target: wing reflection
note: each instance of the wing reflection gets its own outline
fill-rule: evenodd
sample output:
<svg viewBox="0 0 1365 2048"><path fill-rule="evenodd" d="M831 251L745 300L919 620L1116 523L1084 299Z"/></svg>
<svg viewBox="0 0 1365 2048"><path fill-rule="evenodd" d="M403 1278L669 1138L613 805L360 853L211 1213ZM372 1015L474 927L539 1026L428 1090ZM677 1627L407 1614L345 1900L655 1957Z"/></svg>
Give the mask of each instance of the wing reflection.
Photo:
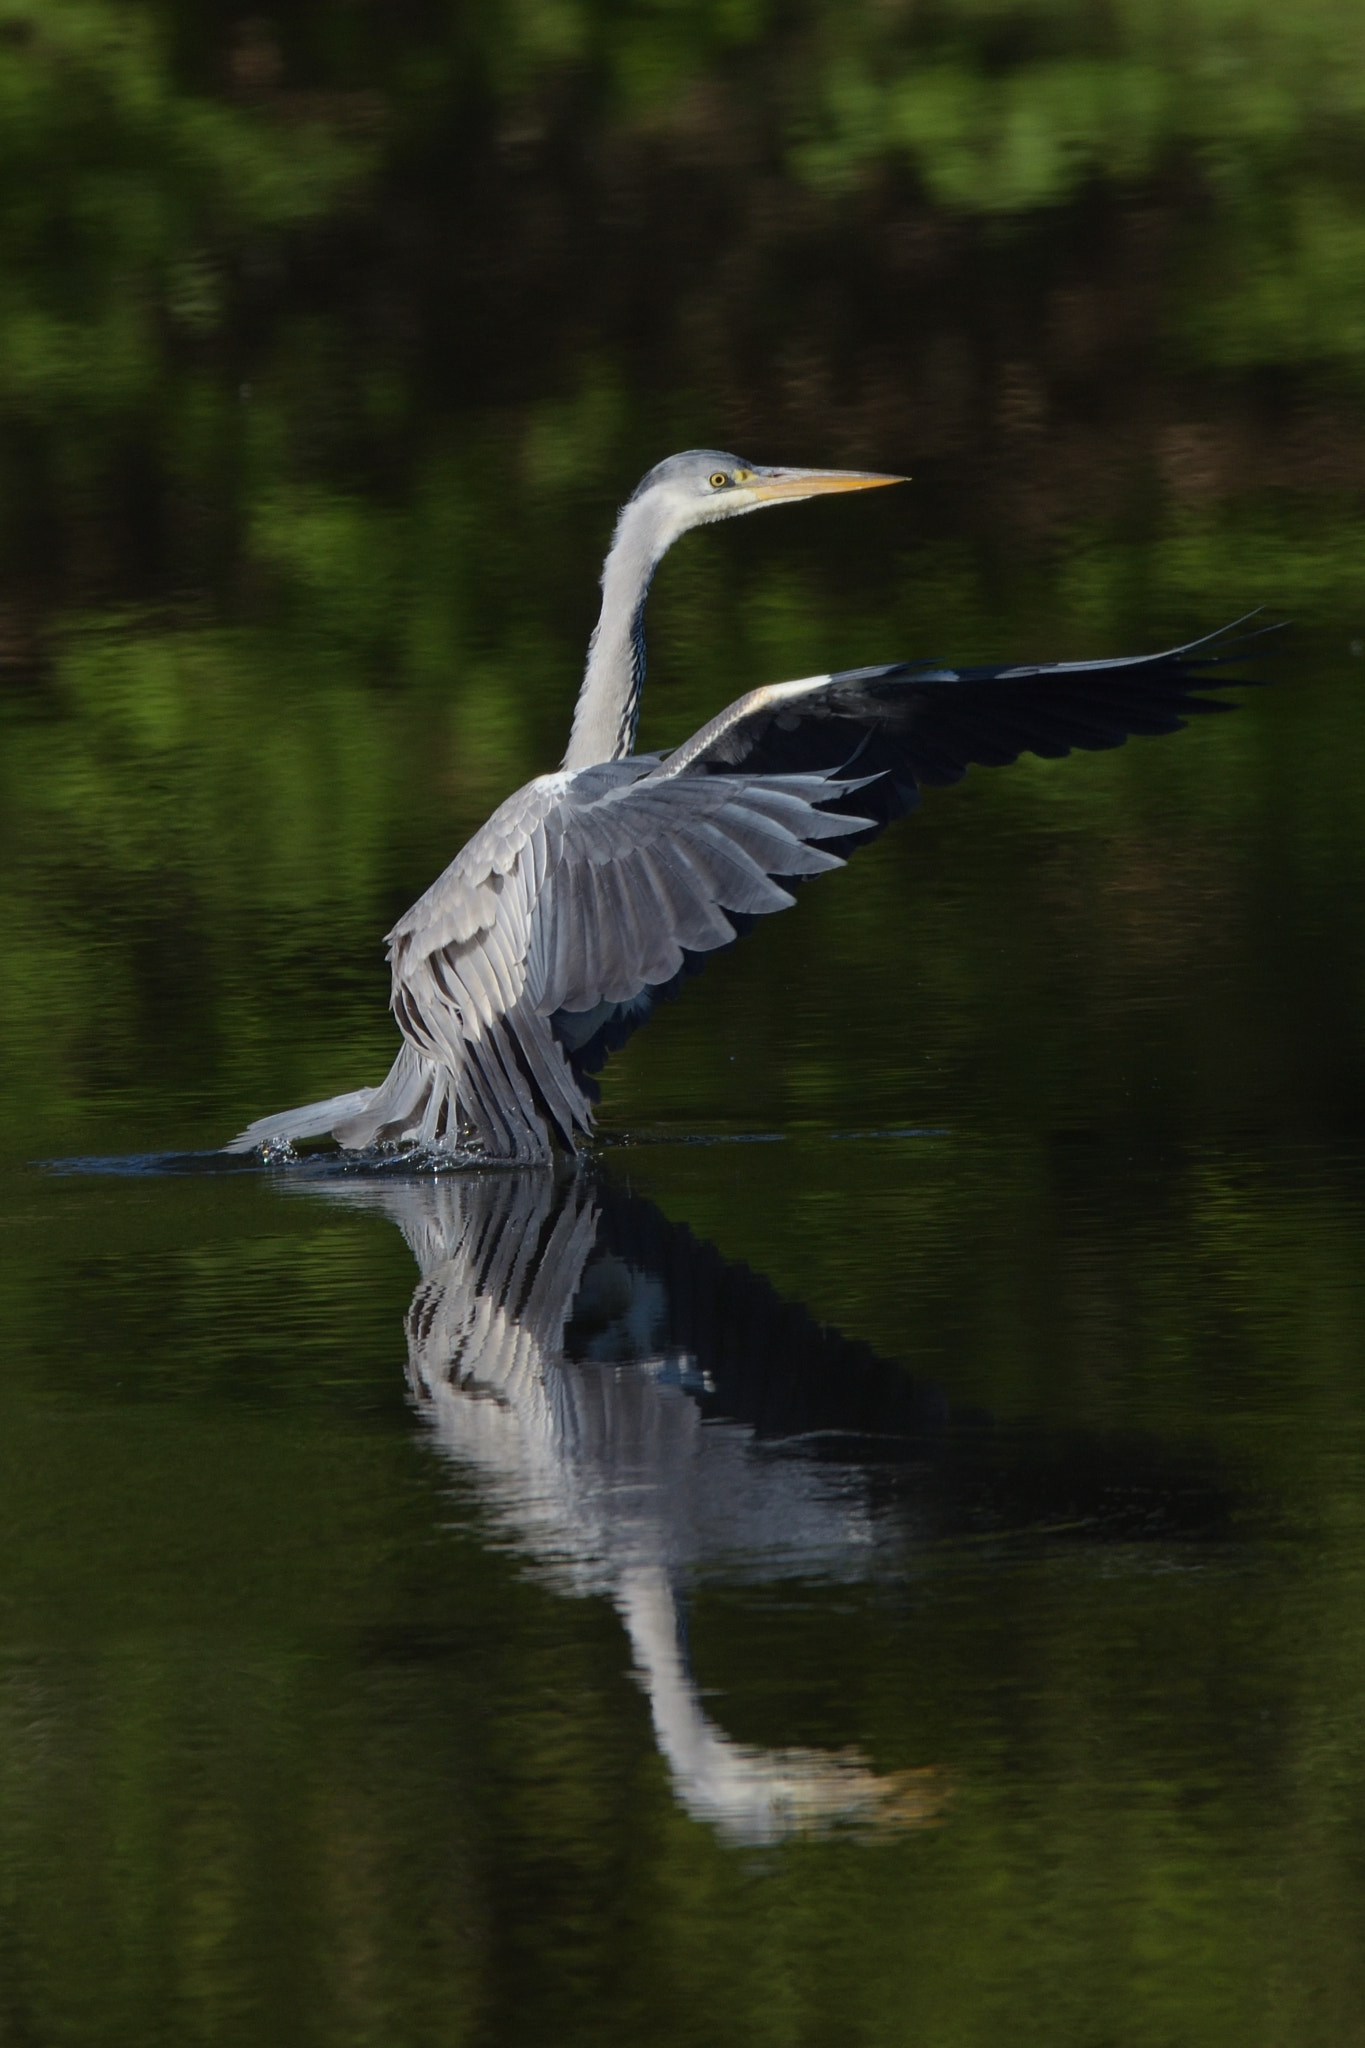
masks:
<svg viewBox="0 0 1365 2048"><path fill-rule="evenodd" d="M564 1592L609 1595L623 1619L677 1798L689 1812L743 1843L845 1822L872 1829L922 1824L937 1816L943 1789L932 1772L877 1776L857 1753L759 1749L734 1743L704 1712L682 1648L681 1589L703 1577L864 1577L903 1555L908 1528L1046 1526L1094 1517L1101 1498L1120 1533L1145 1533L1171 1509L1206 1522L1219 1503L1197 1475L1136 1472L1130 1453L1077 1456L1054 1438L1005 1445L983 1420L951 1415L943 1393L828 1329L646 1203L594 1177L508 1172L305 1185L336 1200L382 1210L401 1228L422 1273L407 1316L409 1387L445 1453L480 1477L480 1490L504 1538Z"/></svg>

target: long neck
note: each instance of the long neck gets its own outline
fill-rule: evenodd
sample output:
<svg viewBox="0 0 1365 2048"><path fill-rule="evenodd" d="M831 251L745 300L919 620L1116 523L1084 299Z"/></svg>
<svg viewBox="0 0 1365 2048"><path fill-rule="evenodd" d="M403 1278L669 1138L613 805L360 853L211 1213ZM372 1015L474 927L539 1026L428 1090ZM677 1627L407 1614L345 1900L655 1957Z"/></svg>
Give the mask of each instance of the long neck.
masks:
<svg viewBox="0 0 1365 2048"><path fill-rule="evenodd" d="M572 770L623 757L633 749L645 663L642 611L656 565L674 537L658 505L646 498L629 502L621 513L602 574L602 608L589 645L587 662L563 766Z"/></svg>

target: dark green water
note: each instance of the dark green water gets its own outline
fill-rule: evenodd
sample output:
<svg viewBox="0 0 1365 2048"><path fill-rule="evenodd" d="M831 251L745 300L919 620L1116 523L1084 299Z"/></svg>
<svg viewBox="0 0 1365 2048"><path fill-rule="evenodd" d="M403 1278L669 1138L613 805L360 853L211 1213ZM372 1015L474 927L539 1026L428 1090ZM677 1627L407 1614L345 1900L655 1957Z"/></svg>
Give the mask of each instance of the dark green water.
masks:
<svg viewBox="0 0 1365 2048"><path fill-rule="evenodd" d="M0 1970L0 2044L491 2044L1348 2044L1365 2035L1365 48L1352 8L798 5L282 7L267 24L216 7L53 5L0 20ZM368 1180L195 1164L252 1116L380 1077L393 1047L380 935L503 794L559 759L615 504L659 454L693 444L914 472L909 488L693 535L664 564L652 601L643 744L668 744L753 683L893 657L1069 656L1161 646L1262 604L1297 624L1235 716L1120 752L973 774L711 967L607 1069L598 1160L582 1179Z"/></svg>

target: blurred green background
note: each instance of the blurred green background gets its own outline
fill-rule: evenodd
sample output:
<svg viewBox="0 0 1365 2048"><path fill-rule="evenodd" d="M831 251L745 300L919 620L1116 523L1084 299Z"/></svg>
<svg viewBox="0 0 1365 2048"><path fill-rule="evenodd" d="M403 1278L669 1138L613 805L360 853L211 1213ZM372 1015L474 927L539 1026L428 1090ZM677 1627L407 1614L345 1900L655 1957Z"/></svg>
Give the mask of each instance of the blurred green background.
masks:
<svg viewBox="0 0 1365 2048"><path fill-rule="evenodd" d="M49 3L0 8L0 1650L0 2043L522 2042L1345 2044L1365 2040L1365 1607L1362 1130L1365 1112L1365 15L1355 5L943 0L343 0L273 9ZM714 964L606 1072L608 1166L826 1319L1000 1417L1198 1443L1240 1503L1222 1546L912 1545L892 1587L718 1585L696 1597L691 1655L718 1719L744 1741L856 1744L883 1770L932 1766L955 1788L942 1826L915 1838L729 1851L672 1803L615 1616L529 1584L404 1407L402 1319L415 1276L390 1225L281 1198L265 1178L52 1178L35 1160L213 1147L254 1115L380 1077L393 1048L380 936L502 794L559 759L614 508L653 460L691 444L912 472L908 489L692 536L665 564L651 601L643 744L668 744L752 683L866 661L1137 652L1262 607L1296 622L1237 716L1114 754L974 775ZM665 1140L758 1131L782 1145L684 1147Z"/></svg>

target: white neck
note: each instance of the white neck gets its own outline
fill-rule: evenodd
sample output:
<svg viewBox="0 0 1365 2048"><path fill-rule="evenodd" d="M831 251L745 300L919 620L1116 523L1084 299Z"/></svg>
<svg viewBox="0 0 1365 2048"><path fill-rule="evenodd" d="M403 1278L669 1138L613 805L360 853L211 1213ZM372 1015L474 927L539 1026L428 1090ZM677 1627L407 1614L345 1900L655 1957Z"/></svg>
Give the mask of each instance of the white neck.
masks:
<svg viewBox="0 0 1365 2048"><path fill-rule="evenodd" d="M589 646L587 661L563 766L570 771L628 755L633 749L645 663L642 612L652 577L659 560L683 527L670 507L652 495L629 501L620 514L602 576L603 602Z"/></svg>

